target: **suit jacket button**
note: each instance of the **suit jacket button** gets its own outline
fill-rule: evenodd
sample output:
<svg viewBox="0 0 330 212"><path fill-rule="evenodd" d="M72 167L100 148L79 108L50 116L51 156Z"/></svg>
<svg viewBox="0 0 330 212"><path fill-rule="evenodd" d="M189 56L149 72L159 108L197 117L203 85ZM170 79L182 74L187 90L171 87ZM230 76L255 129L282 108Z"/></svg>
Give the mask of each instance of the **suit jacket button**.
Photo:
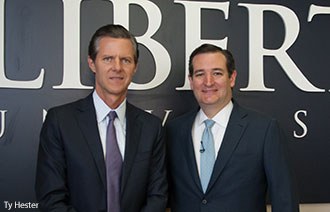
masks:
<svg viewBox="0 0 330 212"><path fill-rule="evenodd" d="M207 204L207 200L205 199L203 199L202 202L203 205L206 205Z"/></svg>

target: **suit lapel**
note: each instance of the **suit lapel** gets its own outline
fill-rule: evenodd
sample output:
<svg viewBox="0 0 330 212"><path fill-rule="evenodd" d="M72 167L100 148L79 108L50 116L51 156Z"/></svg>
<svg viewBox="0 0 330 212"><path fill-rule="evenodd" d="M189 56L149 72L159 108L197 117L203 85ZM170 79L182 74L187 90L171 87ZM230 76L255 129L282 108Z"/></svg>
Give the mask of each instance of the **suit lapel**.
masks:
<svg viewBox="0 0 330 212"><path fill-rule="evenodd" d="M76 114L78 124L81 129L82 134L83 134L88 145L95 162L97 168L102 182L106 188L106 171L103 151L98 129L95 109L93 104L92 93L87 98L83 99L77 107L77 116Z"/></svg>
<svg viewBox="0 0 330 212"><path fill-rule="evenodd" d="M247 125L243 118L248 114L243 111L242 111L240 106L236 103L234 103L234 107L223 139L214 167L210 182L208 186L208 190L212 187L221 174L224 168L238 144L240 140L240 139L244 132Z"/></svg>
<svg viewBox="0 0 330 212"><path fill-rule="evenodd" d="M179 133L182 133L177 137L181 138L181 142L185 160L186 160L189 171L190 170L192 178L197 187L202 191L199 175L197 167L194 148L192 138L192 128L197 112L196 110L195 112L191 114L183 125L183 130Z"/></svg>
<svg viewBox="0 0 330 212"><path fill-rule="evenodd" d="M127 181L129 177L131 169L132 169L138 146L140 139L141 129L143 124L138 118L138 116L137 109L132 105L127 102L126 109L126 136L125 153L123 167L122 173L121 194L125 193L123 192L127 183Z"/></svg>
<svg viewBox="0 0 330 212"><path fill-rule="evenodd" d="M83 99L77 107L77 118L78 124L83 134L92 154L102 182L106 189L106 170L104 156L101 142L98 129L95 109L93 103L92 95L89 95L87 98ZM138 119L138 113L136 113L136 109L131 104L127 103L126 108L126 135L125 156L124 160L122 174L121 193L122 195L126 184L132 168L140 139L140 135L141 129L143 123Z"/></svg>

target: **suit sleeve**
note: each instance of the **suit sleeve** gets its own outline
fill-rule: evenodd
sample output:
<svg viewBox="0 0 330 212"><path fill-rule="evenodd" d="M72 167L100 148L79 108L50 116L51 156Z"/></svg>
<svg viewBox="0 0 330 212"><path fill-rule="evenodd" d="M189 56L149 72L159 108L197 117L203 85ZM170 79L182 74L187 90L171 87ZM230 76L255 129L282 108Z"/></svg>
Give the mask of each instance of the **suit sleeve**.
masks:
<svg viewBox="0 0 330 212"><path fill-rule="evenodd" d="M36 196L39 203L39 207L40 211L50 211L73 212L75 211L73 207L69 205L69 192L66 183L66 165L65 154L64 150L63 143L59 129L59 125L57 120L55 110L50 110L47 115L46 119L41 130L38 157L37 163L36 184L35 183Z"/></svg>
<svg viewBox="0 0 330 212"><path fill-rule="evenodd" d="M152 159L151 163L150 176L147 191L147 198L145 206L142 208L141 212L161 212L165 211L167 202L167 192L168 188L166 171L165 162L165 140L164 136L165 136L164 130L160 124L158 128L157 139L153 148Z"/></svg>
<svg viewBox="0 0 330 212"><path fill-rule="evenodd" d="M266 174L270 195L272 207L272 212L299 212L299 205L295 182L292 177L292 170L290 166L287 148L287 144L282 133L280 131L276 121L272 120L269 125L267 132L265 136L264 157L264 167Z"/></svg>

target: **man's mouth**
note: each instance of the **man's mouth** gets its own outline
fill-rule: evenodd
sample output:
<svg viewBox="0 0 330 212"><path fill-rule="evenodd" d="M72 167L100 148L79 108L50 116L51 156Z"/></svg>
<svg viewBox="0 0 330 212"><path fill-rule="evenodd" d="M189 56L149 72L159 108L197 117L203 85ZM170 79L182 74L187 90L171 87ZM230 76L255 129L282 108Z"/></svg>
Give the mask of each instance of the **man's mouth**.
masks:
<svg viewBox="0 0 330 212"><path fill-rule="evenodd" d="M109 78L109 79L114 80L122 80L125 78L121 76L112 76L110 77Z"/></svg>
<svg viewBox="0 0 330 212"><path fill-rule="evenodd" d="M205 89L201 91L204 93L212 93L218 91L215 89Z"/></svg>

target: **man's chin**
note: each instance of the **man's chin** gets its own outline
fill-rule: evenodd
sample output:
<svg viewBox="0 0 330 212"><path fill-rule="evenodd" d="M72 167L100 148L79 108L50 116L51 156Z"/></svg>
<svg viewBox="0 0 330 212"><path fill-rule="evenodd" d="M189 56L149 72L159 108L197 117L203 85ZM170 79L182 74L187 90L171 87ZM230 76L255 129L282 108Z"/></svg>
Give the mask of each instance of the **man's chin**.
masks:
<svg viewBox="0 0 330 212"><path fill-rule="evenodd" d="M208 105L212 105L217 103L217 99L213 98L204 98L203 100L203 104Z"/></svg>

